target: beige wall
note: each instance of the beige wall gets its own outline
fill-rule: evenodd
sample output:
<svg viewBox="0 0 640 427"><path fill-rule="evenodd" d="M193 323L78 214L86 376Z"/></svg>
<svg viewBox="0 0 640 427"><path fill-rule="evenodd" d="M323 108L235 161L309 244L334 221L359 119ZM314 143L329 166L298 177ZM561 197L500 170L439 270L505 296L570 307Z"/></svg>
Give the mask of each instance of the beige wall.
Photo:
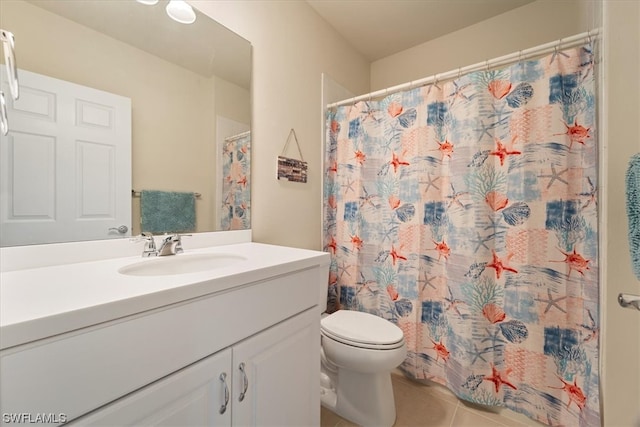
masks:
<svg viewBox="0 0 640 427"><path fill-rule="evenodd" d="M17 61L20 68L128 97L132 99L132 185L135 190L150 189L200 192L203 197L196 202L197 231L209 231L214 229L213 209L215 169L215 118L217 113L249 123L249 91L220 79L204 77L61 17L21 1L2 1L2 22L8 22L19 43ZM139 198L133 198L133 234L139 234Z"/></svg>
<svg viewBox="0 0 640 427"><path fill-rule="evenodd" d="M327 23L304 1L189 1L199 9L251 42L253 46L252 193L252 228L254 241L320 250L321 192L320 149L322 130L320 114L321 73L325 72L354 93L363 93L369 91L369 63L359 54L347 45ZM276 180L276 160L283 148L291 128L295 129L305 159L310 164L307 184L286 182ZM296 151L290 147L289 154L292 158Z"/></svg>
<svg viewBox="0 0 640 427"><path fill-rule="evenodd" d="M474 64L505 55L586 31L597 26L593 6L597 3L590 0L539 0L500 15L374 62L371 66L371 87L374 91Z"/></svg>
<svg viewBox="0 0 640 427"><path fill-rule="evenodd" d="M617 302L617 296L620 292L640 295L640 281L632 274L627 233L625 186L625 174L630 156L640 152L640 2L636 0L604 0L605 49L604 62L604 105L602 141L604 147L602 163L603 184L599 195L605 227L601 231L602 235L604 300L602 306L604 313L604 323L601 327L603 368L604 426L640 426L640 313L634 310L620 308Z"/></svg>
<svg viewBox="0 0 640 427"><path fill-rule="evenodd" d="M251 120L251 110L249 107L251 102L250 91L220 78L215 78L215 102L216 114L236 121L242 123L250 124Z"/></svg>

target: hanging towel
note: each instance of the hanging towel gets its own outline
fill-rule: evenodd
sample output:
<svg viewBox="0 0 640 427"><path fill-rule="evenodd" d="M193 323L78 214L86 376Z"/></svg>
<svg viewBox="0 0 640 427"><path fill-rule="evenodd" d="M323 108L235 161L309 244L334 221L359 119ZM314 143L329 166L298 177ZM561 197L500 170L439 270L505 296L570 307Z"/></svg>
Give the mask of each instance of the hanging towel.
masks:
<svg viewBox="0 0 640 427"><path fill-rule="evenodd" d="M195 193L191 192L173 192L149 190L141 190L141 227L143 232L160 233L167 233L190 232L195 231Z"/></svg>
<svg viewBox="0 0 640 427"><path fill-rule="evenodd" d="M626 198L628 222L629 229L628 233L631 256L632 266L635 275L640 281L640 154L635 154L630 160L626 175Z"/></svg>

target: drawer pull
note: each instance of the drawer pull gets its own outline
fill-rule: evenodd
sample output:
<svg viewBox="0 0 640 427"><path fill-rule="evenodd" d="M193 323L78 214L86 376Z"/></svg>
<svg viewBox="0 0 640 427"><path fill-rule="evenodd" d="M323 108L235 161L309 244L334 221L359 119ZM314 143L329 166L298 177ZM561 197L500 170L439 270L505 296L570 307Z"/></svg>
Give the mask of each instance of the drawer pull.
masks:
<svg viewBox="0 0 640 427"><path fill-rule="evenodd" d="M224 387L224 402L222 406L220 407L219 412L220 414L224 414L226 411L229 401L229 390L228 386L226 382L226 373L222 373L219 377Z"/></svg>
<svg viewBox="0 0 640 427"><path fill-rule="evenodd" d="M248 378L245 371L245 363L243 362L239 364L239 369L242 375L243 381L243 389L240 394L239 396L239 400L241 403L244 399L248 388Z"/></svg>

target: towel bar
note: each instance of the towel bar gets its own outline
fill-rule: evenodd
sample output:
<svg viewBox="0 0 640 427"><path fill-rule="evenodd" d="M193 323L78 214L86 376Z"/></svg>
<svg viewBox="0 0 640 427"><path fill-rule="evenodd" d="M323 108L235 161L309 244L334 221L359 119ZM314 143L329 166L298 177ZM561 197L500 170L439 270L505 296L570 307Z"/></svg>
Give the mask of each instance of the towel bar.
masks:
<svg viewBox="0 0 640 427"><path fill-rule="evenodd" d="M141 193L139 191L133 190L130 192L132 193L132 197L140 197ZM201 196L201 194L196 192L194 195L196 198L200 198Z"/></svg>

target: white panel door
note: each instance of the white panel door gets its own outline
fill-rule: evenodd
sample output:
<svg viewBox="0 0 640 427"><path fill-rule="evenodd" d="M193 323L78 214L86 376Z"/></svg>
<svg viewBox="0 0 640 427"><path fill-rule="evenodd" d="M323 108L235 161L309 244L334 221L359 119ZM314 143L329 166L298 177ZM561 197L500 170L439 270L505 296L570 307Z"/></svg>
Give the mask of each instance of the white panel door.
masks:
<svg viewBox="0 0 640 427"><path fill-rule="evenodd" d="M319 315L317 309L313 308L266 330L238 344L233 347L233 370L232 421L234 426L317 426L320 422L320 374L320 342ZM241 393L246 390L241 400Z"/></svg>
<svg viewBox="0 0 640 427"><path fill-rule="evenodd" d="M5 246L85 240L104 239L130 234L113 230L123 225L131 229L131 99L27 71L19 70L21 93L19 100L7 99L9 134L1 137L0 156L1 160L0 243ZM6 72L2 67L2 90L8 94Z"/></svg>

